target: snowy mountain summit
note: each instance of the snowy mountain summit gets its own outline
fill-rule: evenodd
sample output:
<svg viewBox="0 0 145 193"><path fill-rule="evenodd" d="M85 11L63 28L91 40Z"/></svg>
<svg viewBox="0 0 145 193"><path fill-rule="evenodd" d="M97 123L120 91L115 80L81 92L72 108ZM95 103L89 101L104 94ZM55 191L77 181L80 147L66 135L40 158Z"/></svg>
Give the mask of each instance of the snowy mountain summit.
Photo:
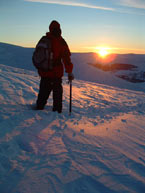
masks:
<svg viewBox="0 0 145 193"><path fill-rule="evenodd" d="M0 192L3 193L105 193L145 193L145 94L144 83L132 83L121 79L110 72L105 72L92 66L86 71L90 57L77 54L72 56L73 61L76 66L75 70L77 78L73 81L73 89L72 112L71 117L68 112L69 104L69 86L64 76L63 83L64 92L63 97L63 110L62 115L52 111L52 95L43 111L36 111L32 108L36 100L39 87L39 78L36 72L16 67L12 67L12 65L0 64L0 164ZM92 75L92 80L89 80L91 70L94 69ZM96 72L96 82L94 76ZM84 58L88 58L88 61Z"/></svg>

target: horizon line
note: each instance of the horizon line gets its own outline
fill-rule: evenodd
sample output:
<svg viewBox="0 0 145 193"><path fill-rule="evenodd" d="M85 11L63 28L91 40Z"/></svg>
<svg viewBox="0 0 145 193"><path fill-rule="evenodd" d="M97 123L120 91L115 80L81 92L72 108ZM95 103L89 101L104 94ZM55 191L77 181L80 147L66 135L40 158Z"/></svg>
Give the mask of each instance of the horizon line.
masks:
<svg viewBox="0 0 145 193"><path fill-rule="evenodd" d="M130 50L130 51L126 52L112 52L109 54L134 54L145 55L145 50L143 49L134 49L120 48L116 48L116 50ZM6 44L19 47L29 49L35 49L35 46L31 46L21 45L19 43L19 45L16 43L2 42L0 40L0 44ZM85 51L81 51L77 50L79 51L71 51L71 53L97 53L97 52L93 50L91 51L92 50L88 51L90 50L87 51L83 50ZM135 51L141 51L141 53L136 52L132 52L131 53L131 49L133 51L137 50ZM113 49L112 47L111 49Z"/></svg>

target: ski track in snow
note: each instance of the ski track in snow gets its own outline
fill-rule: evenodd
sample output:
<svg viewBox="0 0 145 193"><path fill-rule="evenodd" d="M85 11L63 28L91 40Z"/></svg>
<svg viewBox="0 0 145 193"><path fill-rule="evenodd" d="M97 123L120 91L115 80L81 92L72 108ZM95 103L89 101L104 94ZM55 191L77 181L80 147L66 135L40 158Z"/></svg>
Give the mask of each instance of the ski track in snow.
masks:
<svg viewBox="0 0 145 193"><path fill-rule="evenodd" d="M52 97L51 95L44 111L34 111L32 108L36 100L39 87L39 77L33 72L5 66L1 64L0 85L1 88L0 93L0 187L1 193L144 193L145 189L145 93L137 91L122 89L105 85L77 80L73 80L73 105L71 117L68 112L69 102L69 86L64 78L63 85L64 90L63 99L63 114L52 112Z"/></svg>

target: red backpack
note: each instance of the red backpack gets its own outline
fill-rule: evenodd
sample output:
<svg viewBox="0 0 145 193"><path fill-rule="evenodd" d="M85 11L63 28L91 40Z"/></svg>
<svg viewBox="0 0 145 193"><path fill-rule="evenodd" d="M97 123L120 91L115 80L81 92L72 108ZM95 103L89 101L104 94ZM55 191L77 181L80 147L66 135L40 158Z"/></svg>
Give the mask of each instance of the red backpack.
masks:
<svg viewBox="0 0 145 193"><path fill-rule="evenodd" d="M41 70L43 71L47 71L52 70L53 66L53 54L52 50L51 39L46 36L43 36L39 41L36 46L35 50L34 50L32 58L33 63L36 68Z"/></svg>

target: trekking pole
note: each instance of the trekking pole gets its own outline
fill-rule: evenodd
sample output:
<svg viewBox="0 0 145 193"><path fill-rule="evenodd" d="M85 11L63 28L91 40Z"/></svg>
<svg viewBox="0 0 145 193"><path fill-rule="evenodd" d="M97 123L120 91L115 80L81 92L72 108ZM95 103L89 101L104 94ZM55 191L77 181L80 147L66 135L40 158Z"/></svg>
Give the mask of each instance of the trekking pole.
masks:
<svg viewBox="0 0 145 193"><path fill-rule="evenodd" d="M72 109L72 80L69 80L70 86L70 97L69 110L69 115L71 115Z"/></svg>

